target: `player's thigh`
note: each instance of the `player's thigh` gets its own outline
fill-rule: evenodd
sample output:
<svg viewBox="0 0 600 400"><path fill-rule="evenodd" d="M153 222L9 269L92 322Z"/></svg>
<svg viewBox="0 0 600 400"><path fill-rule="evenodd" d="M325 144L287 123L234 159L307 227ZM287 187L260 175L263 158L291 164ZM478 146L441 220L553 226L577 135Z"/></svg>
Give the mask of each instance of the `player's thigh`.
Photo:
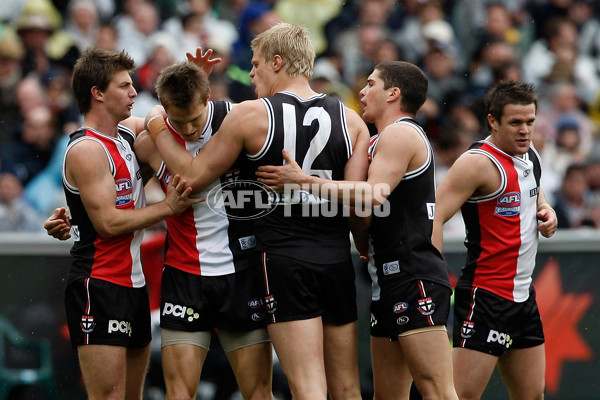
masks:
<svg viewBox="0 0 600 400"><path fill-rule="evenodd" d="M327 382L327 386L332 399L351 399L355 398L360 399L360 389L358 363L358 343L357 322L347 323L348 324L339 325L327 323L323 323L323 339L324 359Z"/></svg>
<svg viewBox="0 0 600 400"><path fill-rule="evenodd" d="M90 399L103 398L123 398L125 394L126 368L126 348L122 346L100 345L83 345L78 347L78 354L80 366L88 395Z"/></svg>
<svg viewBox="0 0 600 400"><path fill-rule="evenodd" d="M545 345L539 345L534 347L521 349L511 349L500 357L498 364L499 369L503 378L507 385L511 400L519 400L542 399L545 383Z"/></svg>
<svg viewBox="0 0 600 400"><path fill-rule="evenodd" d="M142 348L128 348L126 354L126 371L127 376L126 385L126 393L125 400L137 400L142 398L143 388L150 355L150 343L148 345Z"/></svg>
<svg viewBox="0 0 600 400"><path fill-rule="evenodd" d="M394 400L407 399L409 396L412 379L408 366L405 361L398 341L393 341L386 337L379 337L371 336L371 357L373 374L374 396L374 400Z"/></svg>
<svg viewBox="0 0 600 400"><path fill-rule="evenodd" d="M230 363L240 390L244 398L267 398L271 395L272 377L272 347L271 342L262 342L248 346L239 348L226 354Z"/></svg>
<svg viewBox="0 0 600 400"><path fill-rule="evenodd" d="M483 393L489 381L497 362L498 357L475 350L455 347L452 351L453 365L454 383L458 396L462 399L479 399Z"/></svg>
<svg viewBox="0 0 600 400"><path fill-rule="evenodd" d="M189 343L165 345L161 349L162 365L167 393L175 395L179 395L196 393L202 370L203 365L207 355L208 349Z"/></svg>

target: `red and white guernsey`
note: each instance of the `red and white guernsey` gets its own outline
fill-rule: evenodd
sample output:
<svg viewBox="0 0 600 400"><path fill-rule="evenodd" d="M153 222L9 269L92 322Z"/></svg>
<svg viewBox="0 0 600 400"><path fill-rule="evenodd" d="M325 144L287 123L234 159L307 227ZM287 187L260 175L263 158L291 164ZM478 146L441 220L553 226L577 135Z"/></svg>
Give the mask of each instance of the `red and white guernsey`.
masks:
<svg viewBox="0 0 600 400"><path fill-rule="evenodd" d="M212 183L196 196L207 198L209 200L194 205L180 214L167 218L167 243L165 257L165 264L195 275L216 276L234 273L255 263L258 259L254 258L256 245L251 221L230 219L231 213L225 207L223 196L223 187L230 187L229 183L238 178L241 171L234 165L233 169ZM172 135L192 156L196 156L207 142L217 130L225 116L231 107L229 103L209 101L207 122L199 139L195 141L185 141L167 119L167 125ZM164 192L166 190L171 174L163 163L157 174Z"/></svg>
<svg viewBox="0 0 600 400"><path fill-rule="evenodd" d="M466 228L467 263L456 286L479 287L515 302L522 302L528 299L536 257L538 239L537 220L537 203L541 173L539 156L533 147L521 158L509 155L487 141L478 141L471 146L467 153L480 154L486 156L495 164L501 175L501 184L497 191L485 196L469 198L461 209Z"/></svg>
<svg viewBox="0 0 600 400"><path fill-rule="evenodd" d="M63 162L63 186L71 217L72 228L71 233L74 239L74 244L71 250L72 264L68 279L68 283L78 279L91 277L111 282L118 285L129 287L143 287L145 282L140 255L140 248L143 234L142 230L107 238L99 236L90 219L81 200L79 189L69 184L65 178L65 171ZM84 140L93 140L101 144L105 151L108 159L111 173L114 178L116 198L115 207L119 209L130 209L145 207L145 196L140 168L133 150L134 133L123 126L118 126L118 137L110 137L90 128L83 127L71 134L65 157L73 146Z"/></svg>

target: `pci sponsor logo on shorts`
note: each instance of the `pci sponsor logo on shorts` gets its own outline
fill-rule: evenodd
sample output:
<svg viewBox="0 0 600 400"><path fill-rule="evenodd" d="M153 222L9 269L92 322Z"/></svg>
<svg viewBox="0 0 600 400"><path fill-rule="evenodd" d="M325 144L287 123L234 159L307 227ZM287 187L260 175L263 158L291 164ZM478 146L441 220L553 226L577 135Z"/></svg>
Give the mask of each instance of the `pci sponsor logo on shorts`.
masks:
<svg viewBox="0 0 600 400"><path fill-rule="evenodd" d="M468 339L472 337L475 332L474 325L476 325L472 322L470 321L463 321L463 323L461 329L461 337L465 339Z"/></svg>
<svg viewBox="0 0 600 400"><path fill-rule="evenodd" d="M128 321L109 320L108 325L108 332L109 334L114 333L120 333L127 334L130 338L132 334L132 327L130 322Z"/></svg>
<svg viewBox="0 0 600 400"><path fill-rule="evenodd" d="M185 306L179 305L175 305L171 303L165 302L162 313L163 316L170 315L179 318L187 320L188 322L192 322L199 318L199 314L193 310L193 308Z"/></svg>
<svg viewBox="0 0 600 400"><path fill-rule="evenodd" d="M87 334L91 333L94 329L96 325L94 321L94 317L90 315L82 315L81 318L80 326L82 331Z"/></svg>
<svg viewBox="0 0 600 400"><path fill-rule="evenodd" d="M426 297L428 298L419 299L418 302L418 306L417 308L422 315L428 316L434 313L435 311L435 303L433 302L431 297Z"/></svg>
<svg viewBox="0 0 600 400"><path fill-rule="evenodd" d="M506 346L506 348L510 348L512 344L512 339L509 334L505 333L502 333L492 329L491 328L488 334L487 341L489 343L497 343L501 345Z"/></svg>
<svg viewBox="0 0 600 400"><path fill-rule="evenodd" d="M382 267L383 274L387 276L387 275L396 274L400 272L399 262L397 260L395 261L388 262L383 264Z"/></svg>
<svg viewBox="0 0 600 400"><path fill-rule="evenodd" d="M495 214L502 216L514 216L520 213L521 203L521 194L518 192L511 192L506 194L505 194L498 199L495 210Z"/></svg>
<svg viewBox="0 0 600 400"><path fill-rule="evenodd" d="M403 325L409 322L409 317L407 316L400 316L396 321L398 325Z"/></svg>
<svg viewBox="0 0 600 400"><path fill-rule="evenodd" d="M378 321L374 315L374 314L371 313L371 317L370 319L371 323L371 327L375 327L378 323Z"/></svg>

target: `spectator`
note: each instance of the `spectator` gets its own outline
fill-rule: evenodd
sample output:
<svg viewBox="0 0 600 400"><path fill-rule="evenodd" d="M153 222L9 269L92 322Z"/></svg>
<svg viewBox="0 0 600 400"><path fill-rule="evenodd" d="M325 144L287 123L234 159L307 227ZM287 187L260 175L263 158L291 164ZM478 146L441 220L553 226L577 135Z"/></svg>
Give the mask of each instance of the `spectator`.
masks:
<svg viewBox="0 0 600 400"><path fill-rule="evenodd" d="M19 138L10 144L0 150L0 157L3 167L7 167L14 171L22 183L26 184L38 173L46 166L52 154L55 144L57 130L51 110L46 106L39 106L28 110L23 123Z"/></svg>
<svg viewBox="0 0 600 400"><path fill-rule="evenodd" d="M208 39L217 38L227 43L231 46L238 38L238 32L234 23L227 20L220 19L212 9L212 2L209 0L185 0L180 3L176 14L164 22L163 29L171 34L173 37L180 38L184 30L195 35L204 47ZM184 52L189 51L193 52L200 45L194 45L191 42L179 49Z"/></svg>
<svg viewBox="0 0 600 400"><path fill-rule="evenodd" d="M577 163L584 163L587 157L588 150L583 149L580 134L580 129L579 124L576 118L568 114L563 116L556 123L557 137L554 142L549 143L544 155L552 161L552 169L558 173L562 177L565 173L568 166Z"/></svg>
<svg viewBox="0 0 600 400"><path fill-rule="evenodd" d="M124 14L118 16L116 23L118 38L117 48L125 50L134 60L137 65L142 65L147 61L152 49L151 44L150 37L158 30L160 22L159 14L156 6L153 2L140 0L129 0L125 2L126 8Z"/></svg>
<svg viewBox="0 0 600 400"><path fill-rule="evenodd" d="M21 67L21 60L23 59L24 53L20 39L10 27L0 25L0 130L0 148L5 147L9 142L13 140L13 132L19 121L19 110L16 93L16 89L22 76Z"/></svg>
<svg viewBox="0 0 600 400"><path fill-rule="evenodd" d="M578 49L580 54L586 55L592 59L598 72L600 73L600 22L595 14L597 8L595 0L575 0L573 4L569 9L569 16L576 24L579 30Z"/></svg>
<svg viewBox="0 0 600 400"><path fill-rule="evenodd" d="M587 210L586 197L588 188L586 178L585 164L572 164L567 167L560 189L555 196L554 208L558 219L558 228L579 228L586 217Z"/></svg>
<svg viewBox="0 0 600 400"><path fill-rule="evenodd" d="M14 174L10 172L0 172L0 232L4 232L29 231L29 232L40 231L42 227L42 221L37 213L28 204L22 196L23 191L23 187L18 177Z"/></svg>
<svg viewBox="0 0 600 400"><path fill-rule="evenodd" d="M343 0L310 0L306 1L286 0L278 0L274 6L274 11L282 21L294 24L302 25L307 27L317 55L321 54L326 50L328 45L325 33L325 25L340 12L343 4Z"/></svg>
<svg viewBox="0 0 600 400"><path fill-rule="evenodd" d="M581 143L581 148L588 151L593 147L594 138L597 133L597 128L593 123L589 116L582 110L582 102L577 92L575 85L571 82L563 80L551 83L544 87L545 96L542 97L539 105L538 116L536 123L537 127L546 130L547 139L556 140L558 123L560 118L568 115L576 120L579 126L579 131Z"/></svg>
<svg viewBox="0 0 600 400"><path fill-rule="evenodd" d="M94 0L70 0L68 6L68 18L65 24L66 30L71 36L79 51L82 52L88 47L92 46L96 42L100 25L100 18Z"/></svg>
<svg viewBox="0 0 600 400"><path fill-rule="evenodd" d="M113 24L107 23L102 23L99 27L96 41L95 46L108 50L116 50L117 46L118 38L118 33L116 29Z"/></svg>
<svg viewBox="0 0 600 400"><path fill-rule="evenodd" d="M592 60L585 54L579 53L577 48L578 38L577 26L570 20L566 18L555 18L548 21L545 28L545 35L534 42L522 59L523 79L539 87L545 78L549 77L556 64L569 67L569 73L576 86L578 95L586 104L592 102L600 87L600 78Z"/></svg>
<svg viewBox="0 0 600 400"><path fill-rule="evenodd" d="M58 11L49 0L28 0L15 23L17 31L23 42L25 50L25 56L22 62L23 77L33 72L44 82L66 71L71 71L79 52L70 36L62 27L62 18Z"/></svg>
<svg viewBox="0 0 600 400"><path fill-rule="evenodd" d="M278 16L272 11L269 5L263 3L251 2L246 7L239 18L238 24L239 30L239 38L233 45L233 49L231 63L228 74L232 80L230 87L230 94L233 101L237 103L247 100L256 98L252 84L252 80L248 75L251 68L252 51L250 43L255 36L265 31L276 24L279 20Z"/></svg>
<svg viewBox="0 0 600 400"><path fill-rule="evenodd" d="M384 0L363 0L360 5L352 25L339 33L329 44L333 52L340 55L342 60L341 65L344 83L353 88L356 80L361 81L353 91L358 93L364 82L364 78L372 71L374 64L374 58L375 44L386 38L391 36L391 32L385 24L391 13L391 2ZM357 79L357 75L362 77Z"/></svg>
<svg viewBox="0 0 600 400"><path fill-rule="evenodd" d="M150 48L149 56L146 62L134 71L134 87L138 89L138 94L132 110L132 115L143 118L152 107L159 104L155 88L155 84L162 69L176 62L176 53L173 52L176 47L176 42L169 33L158 31L150 36L149 40Z"/></svg>

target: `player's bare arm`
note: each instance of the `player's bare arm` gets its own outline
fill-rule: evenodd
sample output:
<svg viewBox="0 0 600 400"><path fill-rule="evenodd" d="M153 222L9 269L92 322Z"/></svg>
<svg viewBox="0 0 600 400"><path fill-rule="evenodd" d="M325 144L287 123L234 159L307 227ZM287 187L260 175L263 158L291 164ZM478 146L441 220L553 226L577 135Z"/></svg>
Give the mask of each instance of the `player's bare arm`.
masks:
<svg viewBox="0 0 600 400"><path fill-rule="evenodd" d="M433 227L432 242L441 253L443 246L443 224L449 220L471 196L479 196L491 193L497 190L500 186L501 177L499 171L488 157L481 155L469 153L465 153L457 159L439 185L436 192L436 200Z"/></svg>
<svg viewBox="0 0 600 400"><path fill-rule="evenodd" d="M192 186L194 194L201 191L225 172L235 161L238 156L245 148L250 152L261 149L267 131L268 121L265 108L260 100L252 100L237 105L225 118L219 130L195 157L188 153L186 149L179 145L168 130L163 118L158 114L148 117L148 130L153 137L160 154L170 171L179 175Z"/></svg>
<svg viewBox="0 0 600 400"><path fill-rule="evenodd" d="M91 140L84 140L71 148L67 154L65 168L67 180L72 185L78 188L83 203L96 231L103 237L109 237L130 232L147 227L159 222L168 216L182 212L193 204L201 201L201 199L190 199L191 188L186 185L185 180L181 180L178 176L173 177L165 200L143 208L128 210L119 209L115 207L116 198L114 180L110 172L107 156L100 144Z"/></svg>

